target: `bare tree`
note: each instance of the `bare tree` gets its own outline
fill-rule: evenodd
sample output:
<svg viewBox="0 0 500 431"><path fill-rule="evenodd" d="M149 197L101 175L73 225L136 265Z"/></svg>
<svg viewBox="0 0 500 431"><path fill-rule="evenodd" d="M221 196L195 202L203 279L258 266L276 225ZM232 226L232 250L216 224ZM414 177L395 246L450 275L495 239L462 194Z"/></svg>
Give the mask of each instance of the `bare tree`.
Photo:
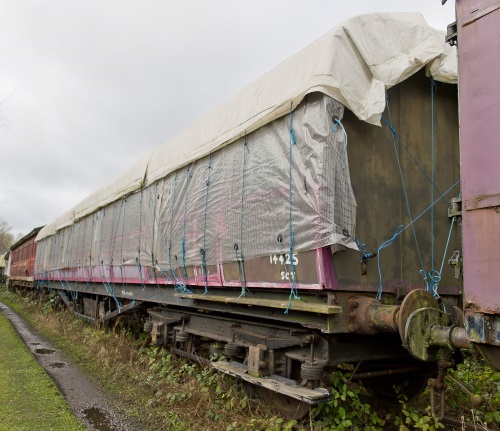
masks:
<svg viewBox="0 0 500 431"><path fill-rule="evenodd" d="M0 254L4 253L9 250L10 246L14 243L14 236L10 231L11 229L9 225L5 222L4 221L0 221Z"/></svg>

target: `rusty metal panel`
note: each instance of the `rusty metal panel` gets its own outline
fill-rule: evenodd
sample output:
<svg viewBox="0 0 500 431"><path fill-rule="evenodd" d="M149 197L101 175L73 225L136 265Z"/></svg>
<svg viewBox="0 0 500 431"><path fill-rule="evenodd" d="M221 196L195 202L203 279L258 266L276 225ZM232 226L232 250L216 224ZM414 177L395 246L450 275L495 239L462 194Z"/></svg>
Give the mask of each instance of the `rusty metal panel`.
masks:
<svg viewBox="0 0 500 431"><path fill-rule="evenodd" d="M282 255L276 254L266 257L249 260L244 263L245 278L246 282L250 284L263 282L268 283L275 283L277 287L289 287L291 279L292 263L292 258L296 277L296 282L304 284L318 284L318 279L316 259L317 254L315 249L307 252L297 253L290 257L289 252ZM239 263L224 263L223 268L224 278L226 282L241 282L242 276Z"/></svg>
<svg viewBox="0 0 500 431"><path fill-rule="evenodd" d="M500 193L493 195L484 195L465 201L465 209L468 211L478 209L486 208L499 207L500 205Z"/></svg>
<svg viewBox="0 0 500 431"><path fill-rule="evenodd" d="M500 0L480 0L470 1L464 2L460 5L459 19L462 26L468 25L488 14L495 11L500 8Z"/></svg>
<svg viewBox="0 0 500 431"><path fill-rule="evenodd" d="M41 228L37 228L21 239L11 247L10 262L10 279L23 281L32 282L34 278L34 274L35 258L37 246L35 242L36 235Z"/></svg>
<svg viewBox="0 0 500 431"><path fill-rule="evenodd" d="M464 300L466 314L481 313L500 313L499 281L500 277L500 257L497 250L497 246L500 235L500 125L498 118L500 111L500 51L498 43L500 36L500 0L467 1L457 0L458 54L459 65L461 150L462 190L465 207L463 214ZM478 330L480 318L470 318L468 328L472 339L485 341L492 338Z"/></svg>
<svg viewBox="0 0 500 431"><path fill-rule="evenodd" d="M351 179L357 203L356 235L369 251L375 250L385 241L392 237L397 226L409 223L402 185L390 129L384 123L379 127L363 123L346 110L343 122L349 137L348 147ZM427 174L431 175L431 148L432 127L431 80L421 71L388 91L389 108L383 113L386 119L391 118L393 127ZM460 179L460 173L458 137L457 86L448 84L436 83L434 99L435 181L436 187L443 192ZM380 258L384 292L400 291L403 296L410 289L426 287L420 274L421 264L412 231L408 229L389 246L381 251ZM376 291L379 283L379 276L376 258L367 259L367 274L360 272L359 252L348 250L334 254L336 273L340 280L338 289ZM397 139L397 147L413 219L432 203L430 182ZM448 203L442 198L434 207L434 268L440 269L451 221L447 215ZM443 269L439 292L459 294L458 282L448 260L455 250L461 251L460 229L457 222L453 229ZM428 273L431 269L431 219L429 210L414 225L424 267ZM445 196L448 202L461 191L458 184ZM435 190L434 200L440 195Z"/></svg>

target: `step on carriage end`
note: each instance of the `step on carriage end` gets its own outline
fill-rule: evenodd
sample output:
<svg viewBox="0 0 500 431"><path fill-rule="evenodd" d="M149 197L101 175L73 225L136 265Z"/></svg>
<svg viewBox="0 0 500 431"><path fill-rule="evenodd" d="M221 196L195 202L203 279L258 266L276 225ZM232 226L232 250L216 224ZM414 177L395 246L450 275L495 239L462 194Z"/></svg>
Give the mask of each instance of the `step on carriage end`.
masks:
<svg viewBox="0 0 500 431"><path fill-rule="evenodd" d="M282 377L277 375L273 375L262 377L253 376L248 366L235 362L218 361L210 363L212 367L219 371L232 376L256 386L265 388L269 390L297 400L312 406L329 401L332 396L331 392L324 388L320 388L312 389L299 385L296 381Z"/></svg>

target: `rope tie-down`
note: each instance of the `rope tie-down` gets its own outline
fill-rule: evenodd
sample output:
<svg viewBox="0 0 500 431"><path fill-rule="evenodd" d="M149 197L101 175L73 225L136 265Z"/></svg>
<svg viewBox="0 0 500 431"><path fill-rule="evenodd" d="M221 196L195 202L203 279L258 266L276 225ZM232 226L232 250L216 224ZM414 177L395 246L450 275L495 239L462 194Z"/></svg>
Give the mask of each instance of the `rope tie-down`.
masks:
<svg viewBox="0 0 500 431"><path fill-rule="evenodd" d="M143 269L141 255L142 226L142 210L139 210L139 230L137 250L137 255L136 260L137 266L142 288L142 291L144 291L146 287L146 283L150 278L155 269L154 260L154 255L152 255L152 265L147 273L145 279L143 276ZM140 206L142 209L143 202L143 193L144 189L141 189L140 200ZM155 188L156 191L156 185Z"/></svg>
<svg viewBox="0 0 500 431"><path fill-rule="evenodd" d="M181 283L177 277L175 270L172 264L171 254L172 248L172 240L173 226L174 212L176 196L176 190L178 174L176 170L174 177L173 183L172 198L171 211L169 231L168 252L168 260L169 270L175 282L175 291L182 293L192 293L186 286L185 284Z"/></svg>
<svg viewBox="0 0 500 431"><path fill-rule="evenodd" d="M210 180L210 175L212 167L211 164L211 154L208 158L208 163L206 185L205 205L204 212L204 222L203 243L203 247L200 251L202 258L202 263L204 276L205 290L203 294L206 294L208 291L208 278L206 258L206 244L207 222L207 213L209 192Z"/></svg>
<svg viewBox="0 0 500 431"><path fill-rule="evenodd" d="M239 244L237 243L234 244L235 256L239 269L241 276L241 284L242 288L238 299L244 297L247 293L251 293L246 286L246 282L244 261L243 250L243 235L244 213L244 202L245 180L246 156L247 152L249 152L246 131L245 129L245 133L243 145L242 179L241 184L240 218L240 232Z"/></svg>
<svg viewBox="0 0 500 431"><path fill-rule="evenodd" d="M103 223L105 215L105 210L101 209L99 213L100 221L100 249L99 253L101 258L100 262L101 272L101 281L106 291L110 297L112 297L116 304L118 311L120 311L122 304L120 300L116 297L114 285L112 279L108 282L106 279L105 272L103 254ZM113 255L114 253L115 241L113 241L110 260L109 264L110 270L113 265ZM120 222L121 210L120 210L119 217L117 222L117 226L115 232L114 238L116 238L118 227ZM121 204L123 207L123 199Z"/></svg>
<svg viewBox="0 0 500 431"><path fill-rule="evenodd" d="M187 167L186 174L186 188L184 198L184 203L183 226L183 232L181 240L181 254L183 269L184 280L187 281L188 278L185 254L186 254L185 247L185 243L187 223L187 200L189 187L191 176L191 169L192 165ZM178 283L175 290L181 293L192 293L187 287L185 283Z"/></svg>
<svg viewBox="0 0 500 431"><path fill-rule="evenodd" d="M445 196L456 186L460 183L460 179L452 185L443 193L437 188L434 180L435 168L434 145L434 98L436 85L432 79L431 81L431 175L427 174L417 159L411 152L393 126L388 98L386 94L386 101L388 114L388 118L382 117L382 121L390 130L397 164L400 176L406 210L409 221L407 225L400 225L396 228L392 237L387 240L380 245L377 250L377 262L379 277L379 284L376 298L380 301L383 291L383 279L380 261L381 257L381 250L388 247L405 231L409 228L411 228L419 260L420 266L419 274L422 278L426 290L430 292L434 297L439 298L439 294L438 289L444 264L445 257L449 246L451 235L455 221L455 217L452 218L450 228L439 271L435 269L434 264L434 206L442 199L449 203ZM425 177L429 181L431 189L431 203L418 216L413 217L399 153L397 146L400 145L414 162ZM426 271L420 246L417 237L414 226L416 221L429 211L431 212L430 219L431 253L431 271ZM362 254L365 250L360 245L359 240L357 244ZM438 197L434 198L437 191Z"/></svg>
<svg viewBox="0 0 500 431"><path fill-rule="evenodd" d="M152 266L158 271L158 275L157 279L164 277L164 285L176 284L176 280L172 276L170 269L161 267L159 263L157 257L156 259L152 252ZM160 245L160 249L163 253L164 260L168 262L168 247L166 243L166 235L161 234L157 236ZM157 193L156 188L154 195L156 196L154 208L154 218L153 225L154 227L156 222L156 227L153 228L153 236L155 231L160 232L160 226L158 220L156 216L156 202L160 200L161 195ZM173 196L173 192L170 192L166 208L170 207L169 203Z"/></svg>
<svg viewBox="0 0 500 431"><path fill-rule="evenodd" d="M289 280L290 284L290 292L288 305L284 313L287 315L291 307L292 301L301 300L296 285L296 280L295 265L293 257L294 247L293 215L293 148L297 144L293 128L293 107L291 103L290 108L289 133L290 133L289 150L289 242L290 264L291 268ZM278 236L278 241L281 245L280 236ZM284 264L286 267L286 260L284 260ZM281 252L283 256L282 250Z"/></svg>
<svg viewBox="0 0 500 431"><path fill-rule="evenodd" d="M377 252L370 252L366 250L366 244L362 243L359 239L352 235L347 229L343 229L342 234L347 237L352 239L356 244L360 252L360 257L359 261L361 266L361 273L362 275L366 274L366 264L367 260L373 258L377 256Z"/></svg>

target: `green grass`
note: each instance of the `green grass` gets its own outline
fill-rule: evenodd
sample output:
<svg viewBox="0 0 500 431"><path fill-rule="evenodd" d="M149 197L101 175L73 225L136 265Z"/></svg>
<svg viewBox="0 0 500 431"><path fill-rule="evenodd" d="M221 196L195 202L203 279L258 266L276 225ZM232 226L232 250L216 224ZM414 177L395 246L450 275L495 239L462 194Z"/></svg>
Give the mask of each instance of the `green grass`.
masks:
<svg viewBox="0 0 500 431"><path fill-rule="evenodd" d="M219 375L207 368L202 368L172 356L169 351L148 344L145 336L118 322L110 327L95 327L75 318L68 313L54 310L49 296L46 302L40 304L35 296L23 297L8 291L0 284L0 300L10 306L65 353L92 378L96 379L110 394L110 399L118 400L131 420L141 424L137 429L146 430L168 429L174 431L280 431L292 429L293 421L288 422L272 414L264 403L247 398L234 380L225 375ZM399 424L398 428L429 430L438 428L426 410L429 403L429 395L425 393L411 404L405 402L395 410L369 405L363 388L348 381L349 374L334 373L333 400L319 408L321 414L302 423L302 431L313 430L387 429L389 425ZM450 372L473 392L482 396L485 404L478 406L471 403L470 397L450 381L446 397L449 415L485 425L492 431L500 430L500 373L487 368L479 355L472 352L467 354L465 364ZM7 425L2 416L4 407L0 394L0 431L25 429L42 430L75 428L39 426L18 427ZM0 370L3 368L1 356L5 349L0 342ZM0 372L0 392L5 379ZM0 327L0 341L5 337Z"/></svg>
<svg viewBox="0 0 500 431"><path fill-rule="evenodd" d="M56 385L35 360L18 336L6 318L0 313L0 431L42 430L81 431L85 429L73 414Z"/></svg>
<svg viewBox="0 0 500 431"><path fill-rule="evenodd" d="M51 302L39 303L35 296L23 297L6 290L5 286L0 285L0 300L11 307L57 347L65 352L76 366L88 375L89 379L97 381L114 401L118 400L120 408L128 417L130 421L138 424L137 429L145 430L200 431L278 431L291 429L290 423L272 415L265 404L247 398L240 388L237 381L223 374L217 374L211 369L206 369L174 357L166 350L148 346L147 337L118 322L109 327L96 327L73 317L69 313L56 311L50 306Z"/></svg>

